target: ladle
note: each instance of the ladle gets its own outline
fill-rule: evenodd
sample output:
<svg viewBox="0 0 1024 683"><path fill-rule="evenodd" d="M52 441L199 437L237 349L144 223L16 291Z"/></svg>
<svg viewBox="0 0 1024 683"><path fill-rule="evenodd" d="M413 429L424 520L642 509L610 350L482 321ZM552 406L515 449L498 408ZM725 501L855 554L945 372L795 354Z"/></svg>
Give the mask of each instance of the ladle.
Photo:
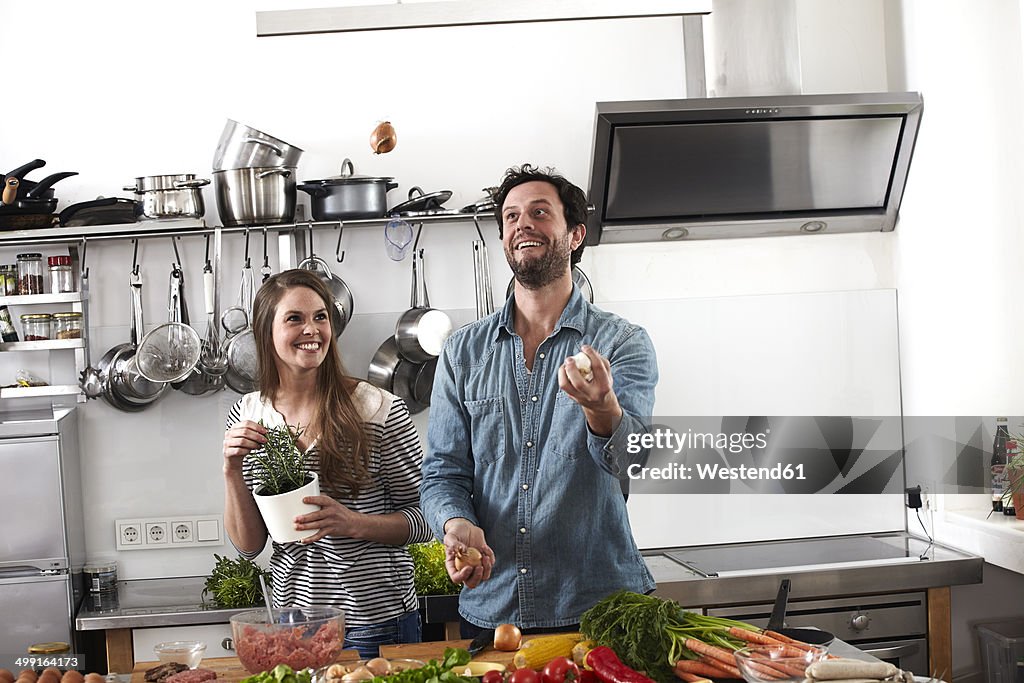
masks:
<svg viewBox="0 0 1024 683"><path fill-rule="evenodd" d="M218 324L215 318L214 302L215 294L215 279L209 255L209 235L206 235L206 259L203 274L205 307L207 314L207 325L206 336L203 340L199 366L205 374L213 376L222 376L228 371L228 361L220 343Z"/></svg>

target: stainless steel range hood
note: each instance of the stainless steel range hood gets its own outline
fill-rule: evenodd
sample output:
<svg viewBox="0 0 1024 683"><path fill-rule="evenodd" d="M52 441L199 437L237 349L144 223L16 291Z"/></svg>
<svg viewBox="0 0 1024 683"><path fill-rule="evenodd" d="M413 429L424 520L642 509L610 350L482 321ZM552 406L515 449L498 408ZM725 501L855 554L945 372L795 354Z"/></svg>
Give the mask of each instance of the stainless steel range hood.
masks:
<svg viewBox="0 0 1024 683"><path fill-rule="evenodd" d="M597 103L589 198L595 209L588 223L587 244L894 230L924 105L919 93L862 93L850 94L768 96Z"/></svg>

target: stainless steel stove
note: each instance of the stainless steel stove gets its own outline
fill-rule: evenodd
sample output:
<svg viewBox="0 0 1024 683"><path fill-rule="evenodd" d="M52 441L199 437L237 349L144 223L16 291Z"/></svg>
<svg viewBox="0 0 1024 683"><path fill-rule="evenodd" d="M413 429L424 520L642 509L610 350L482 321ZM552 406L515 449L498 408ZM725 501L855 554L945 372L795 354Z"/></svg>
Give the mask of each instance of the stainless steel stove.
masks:
<svg viewBox="0 0 1024 683"><path fill-rule="evenodd" d="M982 559L903 532L882 533L648 550L643 555L658 585L655 593L710 615L725 616L763 627L767 624L781 579L790 578L791 588L786 625L821 628L875 656L920 675L929 675L928 628L928 589L981 582Z"/></svg>
<svg viewBox="0 0 1024 683"><path fill-rule="evenodd" d="M934 553L934 546L921 539L901 533L888 533L862 536L842 536L691 548L664 551L664 555L704 577L716 577L808 571L817 569L913 563L929 560Z"/></svg>

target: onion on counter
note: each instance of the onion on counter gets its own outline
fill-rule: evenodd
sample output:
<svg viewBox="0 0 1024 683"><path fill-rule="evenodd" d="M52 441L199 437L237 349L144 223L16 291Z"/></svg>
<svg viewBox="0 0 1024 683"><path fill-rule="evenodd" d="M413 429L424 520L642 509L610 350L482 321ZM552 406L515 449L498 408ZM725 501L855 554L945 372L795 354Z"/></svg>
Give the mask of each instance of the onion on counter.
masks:
<svg viewBox="0 0 1024 683"><path fill-rule="evenodd" d="M397 143L397 135L394 127L389 121L385 121L378 124L370 135L370 145L375 154L380 154L387 153L393 150Z"/></svg>

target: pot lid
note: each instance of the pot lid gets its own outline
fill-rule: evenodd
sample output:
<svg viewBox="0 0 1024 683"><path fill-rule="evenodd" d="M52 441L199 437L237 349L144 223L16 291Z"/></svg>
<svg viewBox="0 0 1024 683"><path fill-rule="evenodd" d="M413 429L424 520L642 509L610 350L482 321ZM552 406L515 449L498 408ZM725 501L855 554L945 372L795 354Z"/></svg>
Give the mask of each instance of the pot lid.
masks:
<svg viewBox="0 0 1024 683"><path fill-rule="evenodd" d="M388 212L389 216L397 213L406 215L416 212L427 212L434 213L444 210L443 203L452 197L452 191L444 190L425 194L420 187L414 186L409 191L409 200L392 207Z"/></svg>
<svg viewBox="0 0 1024 683"><path fill-rule="evenodd" d="M395 179L391 177L358 175L354 174L354 168L350 158L345 158L342 163L339 175L328 178L304 181L303 182L308 184L335 185L378 183L392 183Z"/></svg>
<svg viewBox="0 0 1024 683"><path fill-rule="evenodd" d="M180 189L180 187L176 187L175 183L192 181L196 179L196 174L190 173L184 174L175 174L135 177L135 184L133 188L127 188L126 191L133 190L138 193L156 190L171 190Z"/></svg>

